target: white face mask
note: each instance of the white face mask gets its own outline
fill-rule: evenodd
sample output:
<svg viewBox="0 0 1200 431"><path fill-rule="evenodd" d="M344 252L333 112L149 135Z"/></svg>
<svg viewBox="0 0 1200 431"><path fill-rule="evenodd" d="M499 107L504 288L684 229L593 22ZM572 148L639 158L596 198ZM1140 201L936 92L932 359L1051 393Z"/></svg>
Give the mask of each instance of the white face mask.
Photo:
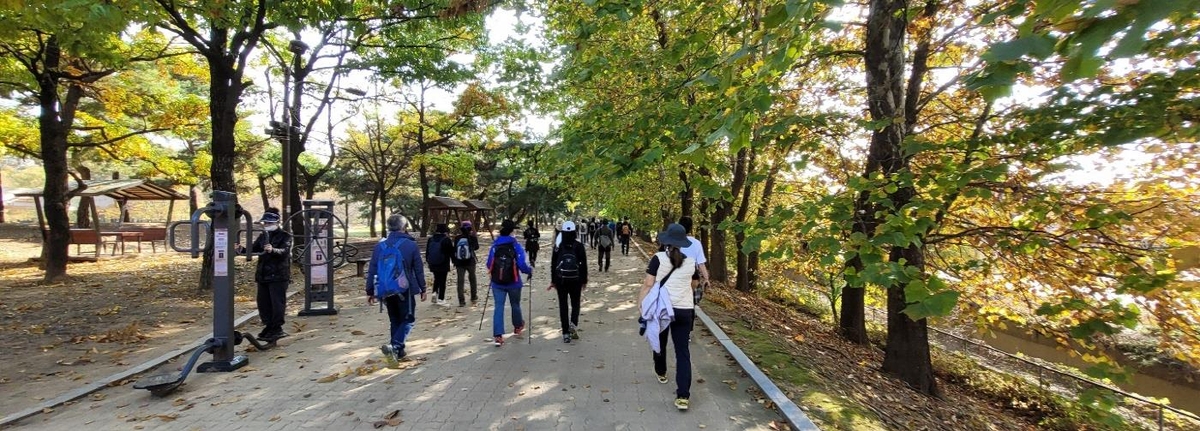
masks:
<svg viewBox="0 0 1200 431"><path fill-rule="evenodd" d="M267 232L272 232L277 230L279 226L275 224L267 224L262 228Z"/></svg>

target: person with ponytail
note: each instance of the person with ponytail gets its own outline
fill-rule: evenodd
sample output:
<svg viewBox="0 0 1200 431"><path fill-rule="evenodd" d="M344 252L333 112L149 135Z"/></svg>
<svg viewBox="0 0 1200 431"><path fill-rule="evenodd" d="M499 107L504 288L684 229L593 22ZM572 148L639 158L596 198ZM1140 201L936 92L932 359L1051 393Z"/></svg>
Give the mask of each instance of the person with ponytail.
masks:
<svg viewBox="0 0 1200 431"><path fill-rule="evenodd" d="M682 225L672 223L666 230L658 235L657 241L663 248L650 259L639 298L643 318L647 323L646 336L651 345L654 370L660 383L668 383L667 373L666 344L669 337L675 349L676 369L675 378L677 383L675 406L680 410L688 410L692 372L688 341L695 317L692 279L696 277L696 266L693 259L684 255L682 250L692 245Z"/></svg>

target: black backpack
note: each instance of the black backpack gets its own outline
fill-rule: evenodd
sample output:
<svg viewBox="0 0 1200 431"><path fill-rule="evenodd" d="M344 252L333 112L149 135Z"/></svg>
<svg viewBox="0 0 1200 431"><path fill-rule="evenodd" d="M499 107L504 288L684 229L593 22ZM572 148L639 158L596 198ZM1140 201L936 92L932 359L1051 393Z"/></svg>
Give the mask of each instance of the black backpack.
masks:
<svg viewBox="0 0 1200 431"><path fill-rule="evenodd" d="M447 257L443 252L443 247L448 238L444 236L440 236L436 241L430 241L427 247L427 255L426 259L429 265L433 266L436 265L440 265L446 262Z"/></svg>
<svg viewBox="0 0 1200 431"><path fill-rule="evenodd" d="M508 285L517 281L517 259L515 246L512 244L503 244L496 246L493 255L493 260L490 272L491 283Z"/></svg>
<svg viewBox="0 0 1200 431"><path fill-rule="evenodd" d="M575 247L572 243L568 251L564 246L563 251L556 269L559 274L559 278L563 280L577 280L580 276L580 263L578 258L575 253Z"/></svg>

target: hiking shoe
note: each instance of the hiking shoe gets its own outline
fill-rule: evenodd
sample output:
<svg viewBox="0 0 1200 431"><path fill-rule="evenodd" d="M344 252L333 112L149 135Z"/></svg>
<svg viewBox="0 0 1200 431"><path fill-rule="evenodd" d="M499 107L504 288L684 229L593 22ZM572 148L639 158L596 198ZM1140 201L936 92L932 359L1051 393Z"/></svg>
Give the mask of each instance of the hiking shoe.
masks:
<svg viewBox="0 0 1200 431"><path fill-rule="evenodd" d="M572 326L570 330L569 335L570 338L578 340L580 338L576 327Z"/></svg>
<svg viewBox="0 0 1200 431"><path fill-rule="evenodd" d="M517 326L515 327L514 328L514 335L519 337L521 336L524 329L524 326Z"/></svg>
<svg viewBox="0 0 1200 431"><path fill-rule="evenodd" d="M501 336L495 336L493 341L495 346L499 347L503 345L504 341L503 337Z"/></svg>
<svg viewBox="0 0 1200 431"><path fill-rule="evenodd" d="M668 383L668 379L666 375L659 375L658 374L657 379L660 384L664 384Z"/></svg>
<svg viewBox="0 0 1200 431"><path fill-rule="evenodd" d="M675 406L678 410L685 411L689 409L689 400L686 398L676 398L674 402Z"/></svg>
<svg viewBox="0 0 1200 431"><path fill-rule="evenodd" d="M568 344L571 342L572 338L570 334L563 334L563 342Z"/></svg>
<svg viewBox="0 0 1200 431"><path fill-rule="evenodd" d="M396 357L395 352L393 346L389 345L384 345L380 347L386 361L390 364L398 363L398 358Z"/></svg>

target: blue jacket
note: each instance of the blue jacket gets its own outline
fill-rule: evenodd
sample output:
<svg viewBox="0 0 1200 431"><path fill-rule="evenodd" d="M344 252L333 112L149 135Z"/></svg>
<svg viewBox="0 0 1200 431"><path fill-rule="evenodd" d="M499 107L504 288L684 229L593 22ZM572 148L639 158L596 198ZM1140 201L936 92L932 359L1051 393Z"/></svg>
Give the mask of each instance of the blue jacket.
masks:
<svg viewBox="0 0 1200 431"><path fill-rule="evenodd" d="M384 253L383 248L387 246L396 246L404 258L404 269L408 278L409 286L415 286L419 289L415 293L425 293L426 289L425 282L424 267L419 247L411 235L392 230L387 237L379 242L374 249L368 267L365 290L368 296L373 295L375 291L374 287L379 265L378 258Z"/></svg>
<svg viewBox="0 0 1200 431"><path fill-rule="evenodd" d="M491 247L488 254L486 265L490 272L496 247L500 245L508 244L512 244L516 251L517 264L521 272L527 275L532 275L532 268L528 266L524 248L511 236L504 235L497 238ZM520 289L523 287L523 282L519 276L514 284L502 285L491 283L490 286L496 288L502 288L507 290Z"/></svg>

